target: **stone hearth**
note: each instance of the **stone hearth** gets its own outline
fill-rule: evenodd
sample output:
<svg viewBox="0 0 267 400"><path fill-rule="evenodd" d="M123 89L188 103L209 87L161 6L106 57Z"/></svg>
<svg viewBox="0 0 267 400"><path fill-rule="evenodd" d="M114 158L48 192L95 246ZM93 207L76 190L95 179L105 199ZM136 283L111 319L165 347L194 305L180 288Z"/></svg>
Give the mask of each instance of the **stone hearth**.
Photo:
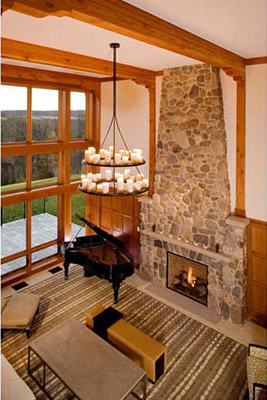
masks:
<svg viewBox="0 0 267 400"><path fill-rule="evenodd" d="M219 70L209 65L204 64L171 69L164 72L162 87L158 141L157 142L155 181L155 192L153 199L141 198L141 259L140 274L143 279L153 281L162 286L166 286L166 267L167 251L171 251L193 260L200 261L207 265L209 270L209 284L208 307L224 318L238 324L243 323L246 306L246 234L247 220L230 216L230 188L228 176L226 135L224 125L223 102ZM217 246L219 252L214 251Z"/></svg>

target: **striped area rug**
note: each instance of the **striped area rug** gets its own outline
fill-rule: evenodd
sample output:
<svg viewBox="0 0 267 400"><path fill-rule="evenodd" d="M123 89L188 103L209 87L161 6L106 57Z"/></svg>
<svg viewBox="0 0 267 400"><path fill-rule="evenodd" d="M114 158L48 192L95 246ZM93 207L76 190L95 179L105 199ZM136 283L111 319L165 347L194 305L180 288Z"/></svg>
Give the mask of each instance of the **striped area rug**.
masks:
<svg viewBox="0 0 267 400"><path fill-rule="evenodd" d="M124 314L124 318L139 329L167 346L167 372L154 384L148 383L148 399L159 400L171 399L182 400L243 400L247 386L246 379L246 347L181 313L145 294L125 282L120 289L120 300L116 308ZM74 318L85 324L85 311L100 301L105 307L113 304L113 292L109 283L96 277L84 278L82 268L76 266L70 269L70 276L68 281L64 281L62 272L25 290L25 292L31 292L38 293L41 297L40 311L35 321L30 341L67 319ZM25 333L11 331L5 333L2 343L2 351L18 373L31 388L35 394L38 400L43 400L47 398L27 374L27 346L29 342ZM47 387L55 399L67 399L72 398L51 374L48 378Z"/></svg>

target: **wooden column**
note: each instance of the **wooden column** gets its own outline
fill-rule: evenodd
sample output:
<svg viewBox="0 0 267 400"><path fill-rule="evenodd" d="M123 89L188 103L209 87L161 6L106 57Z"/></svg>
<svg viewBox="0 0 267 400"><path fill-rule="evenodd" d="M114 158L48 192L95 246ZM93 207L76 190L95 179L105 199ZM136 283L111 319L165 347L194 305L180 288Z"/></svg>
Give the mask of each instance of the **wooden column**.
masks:
<svg viewBox="0 0 267 400"><path fill-rule="evenodd" d="M245 76L241 78L235 78L237 85L237 106L236 113L237 111L236 140L236 202L235 215L245 217L245 153L246 137L245 133L246 127L246 83Z"/></svg>
<svg viewBox="0 0 267 400"><path fill-rule="evenodd" d="M152 196L154 191L154 186L155 164L156 141L156 83L154 79L154 84L148 86L149 94L149 181L150 187L149 192L149 196Z"/></svg>

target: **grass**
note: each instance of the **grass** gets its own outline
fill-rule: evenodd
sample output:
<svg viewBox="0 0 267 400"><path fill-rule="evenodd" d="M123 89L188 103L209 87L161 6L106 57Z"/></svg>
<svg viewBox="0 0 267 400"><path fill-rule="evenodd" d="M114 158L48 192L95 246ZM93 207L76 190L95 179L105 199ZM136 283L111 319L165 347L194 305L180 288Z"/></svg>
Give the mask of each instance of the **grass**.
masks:
<svg viewBox="0 0 267 400"><path fill-rule="evenodd" d="M36 215L41 214L45 211L45 212L55 216L59 215L58 214L58 196L53 196L42 199L32 200L32 215ZM5 223L24 218L25 214L25 207L24 203L19 203L17 204L13 204L9 206L3 207L2 218L2 223ZM83 225L81 221L75 217L76 213L84 217L85 217L85 195L82 193L72 196L71 202L71 206L72 222L79 225ZM2 191L20 189L25 187L25 183L15 183L17 184L7 185L1 187ZM49 179L45 179L33 182L33 185L37 185L53 183L55 182L55 178L51 178ZM73 179L81 175L73 175L72 178Z"/></svg>

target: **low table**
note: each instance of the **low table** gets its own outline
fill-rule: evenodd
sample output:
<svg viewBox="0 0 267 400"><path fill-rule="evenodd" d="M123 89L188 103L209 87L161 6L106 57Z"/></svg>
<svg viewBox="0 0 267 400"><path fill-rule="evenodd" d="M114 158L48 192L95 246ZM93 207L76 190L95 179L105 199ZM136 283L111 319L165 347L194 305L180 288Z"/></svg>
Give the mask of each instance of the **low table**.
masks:
<svg viewBox="0 0 267 400"><path fill-rule="evenodd" d="M46 389L46 367L48 367L79 400L97 400L101 399L110 400L124 400L131 392L135 398L141 399L137 394L133 392L139 383L142 383L143 395L143 399L146 399L146 382L147 380L145 371L135 364L106 342L76 320L68 320L30 343L28 349L28 374L51 400L52 398ZM39 382L31 369L31 358L32 352L40 359L43 366L43 382Z"/></svg>

